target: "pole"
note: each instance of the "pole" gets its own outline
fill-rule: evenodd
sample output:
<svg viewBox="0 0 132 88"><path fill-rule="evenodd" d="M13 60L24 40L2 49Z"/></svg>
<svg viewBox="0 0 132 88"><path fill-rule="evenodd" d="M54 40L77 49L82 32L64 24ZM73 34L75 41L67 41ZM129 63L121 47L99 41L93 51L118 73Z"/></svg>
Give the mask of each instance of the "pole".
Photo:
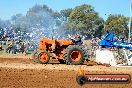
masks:
<svg viewBox="0 0 132 88"><path fill-rule="evenodd" d="M132 16L131 18L132 5L132 0L130 2L130 14L129 25L129 29L128 42L130 43L131 31L131 20Z"/></svg>

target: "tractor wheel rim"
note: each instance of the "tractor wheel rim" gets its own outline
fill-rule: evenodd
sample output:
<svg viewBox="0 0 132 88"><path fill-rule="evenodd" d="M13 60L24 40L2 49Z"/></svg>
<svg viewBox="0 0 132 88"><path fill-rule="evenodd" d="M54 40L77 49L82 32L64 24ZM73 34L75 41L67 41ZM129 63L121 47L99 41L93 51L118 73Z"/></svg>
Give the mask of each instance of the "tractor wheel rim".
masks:
<svg viewBox="0 0 132 88"><path fill-rule="evenodd" d="M75 50L76 51L72 51L70 55L71 60L74 62L76 62L80 60L81 58L81 53L79 51Z"/></svg>
<svg viewBox="0 0 132 88"><path fill-rule="evenodd" d="M48 59L48 55L46 53L42 53L39 58L40 58L40 61L44 62Z"/></svg>

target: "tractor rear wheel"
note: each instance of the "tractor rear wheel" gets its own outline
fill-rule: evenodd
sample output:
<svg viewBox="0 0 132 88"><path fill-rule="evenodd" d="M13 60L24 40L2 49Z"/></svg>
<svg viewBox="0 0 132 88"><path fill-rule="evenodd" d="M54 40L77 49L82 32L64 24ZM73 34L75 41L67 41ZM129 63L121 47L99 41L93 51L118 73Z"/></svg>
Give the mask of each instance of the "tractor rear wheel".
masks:
<svg viewBox="0 0 132 88"><path fill-rule="evenodd" d="M43 51L39 53L38 56L38 62L42 64L47 64L49 62L50 58L50 54L46 51Z"/></svg>
<svg viewBox="0 0 132 88"><path fill-rule="evenodd" d="M72 64L76 65L83 64L85 59L89 58L86 56L88 56L86 52L85 51L82 46L76 45L71 45L67 47L66 50L64 57L65 57L66 64Z"/></svg>

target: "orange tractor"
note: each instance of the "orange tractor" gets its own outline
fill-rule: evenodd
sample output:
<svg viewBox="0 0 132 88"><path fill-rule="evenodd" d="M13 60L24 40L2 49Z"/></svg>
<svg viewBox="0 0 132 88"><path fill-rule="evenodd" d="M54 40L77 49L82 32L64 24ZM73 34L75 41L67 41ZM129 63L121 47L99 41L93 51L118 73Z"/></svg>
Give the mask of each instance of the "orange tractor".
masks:
<svg viewBox="0 0 132 88"><path fill-rule="evenodd" d="M38 50L36 50L33 54L33 56L34 60L38 62L39 63L43 64L47 64L52 57L52 59L56 59L61 63L72 64L76 65L81 64L85 63L83 62L88 59L88 54L85 49L84 50L82 45L79 45L75 44L75 41L71 39L72 40L56 40L45 38L41 38L39 42L39 46Z"/></svg>

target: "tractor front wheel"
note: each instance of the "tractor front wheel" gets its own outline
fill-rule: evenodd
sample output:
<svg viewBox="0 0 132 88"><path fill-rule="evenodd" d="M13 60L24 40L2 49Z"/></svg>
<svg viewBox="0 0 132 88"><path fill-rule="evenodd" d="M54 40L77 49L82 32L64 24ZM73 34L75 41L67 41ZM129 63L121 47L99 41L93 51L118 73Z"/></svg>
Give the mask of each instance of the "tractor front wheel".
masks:
<svg viewBox="0 0 132 88"><path fill-rule="evenodd" d="M33 60L34 62L38 62L38 51L34 51L32 55Z"/></svg>
<svg viewBox="0 0 132 88"><path fill-rule="evenodd" d="M49 62L50 58L50 54L46 51L43 51L39 53L38 56L38 62L42 64L47 64Z"/></svg>

